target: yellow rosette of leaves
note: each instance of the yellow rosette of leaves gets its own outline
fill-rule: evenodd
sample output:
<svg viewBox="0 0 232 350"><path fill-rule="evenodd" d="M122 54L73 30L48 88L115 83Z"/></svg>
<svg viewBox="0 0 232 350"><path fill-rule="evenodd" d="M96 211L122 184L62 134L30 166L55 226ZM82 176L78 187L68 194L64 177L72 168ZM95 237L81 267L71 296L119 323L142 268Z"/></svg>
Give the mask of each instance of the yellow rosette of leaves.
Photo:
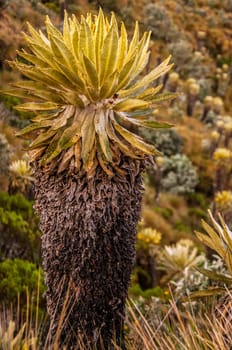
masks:
<svg viewBox="0 0 232 350"><path fill-rule="evenodd" d="M100 9L99 14L93 16L89 13L86 17L82 16L79 21L74 15L70 18L65 15L62 33L55 27L47 16L46 23L46 34L36 30L28 23L29 35L24 35L30 51L23 50L17 53L19 57L27 61L27 65L18 61L9 63L12 67L17 69L28 79L14 83L12 88L3 93L30 100L16 107L20 111L28 111L36 113L31 124L19 134L33 140L29 146L31 161L38 160L42 166L50 164L54 160L59 166L58 173L66 170L69 165L78 170L82 169L91 176L99 164L109 176L120 170L117 165L120 152L132 158L143 158L144 156L158 153L153 145L147 143L138 135L131 131L138 127L161 128L169 127L168 124L157 122L153 114L155 106L162 101L169 100L176 97L176 93L160 93L162 85L154 86L153 82L162 75L166 74L172 67L169 57L145 76L141 75L149 59L149 50L150 32L146 32L140 38L138 22L136 24L132 38L130 42L123 22L119 28L114 13L109 20Z"/></svg>

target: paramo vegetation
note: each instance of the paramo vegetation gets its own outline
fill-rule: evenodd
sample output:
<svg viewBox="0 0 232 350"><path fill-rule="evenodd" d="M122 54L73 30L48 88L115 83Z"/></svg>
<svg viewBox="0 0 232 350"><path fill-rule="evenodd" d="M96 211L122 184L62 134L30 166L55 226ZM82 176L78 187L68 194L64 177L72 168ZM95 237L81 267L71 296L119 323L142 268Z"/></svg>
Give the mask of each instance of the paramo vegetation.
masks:
<svg viewBox="0 0 232 350"><path fill-rule="evenodd" d="M232 6L231 0L95 1L81 0L48 1L8 0L0 3L0 349L104 349L142 350L197 349L229 350L232 343Z"/></svg>

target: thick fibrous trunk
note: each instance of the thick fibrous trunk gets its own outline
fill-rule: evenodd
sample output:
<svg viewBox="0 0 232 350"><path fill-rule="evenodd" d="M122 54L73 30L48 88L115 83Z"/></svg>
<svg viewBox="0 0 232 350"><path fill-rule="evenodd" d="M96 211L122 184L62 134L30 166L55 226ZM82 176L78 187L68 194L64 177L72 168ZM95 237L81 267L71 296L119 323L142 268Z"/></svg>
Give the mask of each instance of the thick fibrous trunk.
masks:
<svg viewBox="0 0 232 350"><path fill-rule="evenodd" d="M136 227L140 214L141 207L142 187L141 173L144 168L144 162L134 160L124 157L120 167L126 171L126 176L116 174L111 180L99 166L94 177L90 179L84 173L70 174L66 173L49 175L41 168L35 168L35 183L36 209L40 216L40 226L42 233L42 245L43 265L45 272L47 288L47 304L51 322L51 329L53 340L59 333L60 325L62 342L69 345L69 349L79 349L78 342L82 339L89 349L113 349L112 340L123 349L125 349L123 340L124 310L126 298L135 256L135 247Z"/></svg>

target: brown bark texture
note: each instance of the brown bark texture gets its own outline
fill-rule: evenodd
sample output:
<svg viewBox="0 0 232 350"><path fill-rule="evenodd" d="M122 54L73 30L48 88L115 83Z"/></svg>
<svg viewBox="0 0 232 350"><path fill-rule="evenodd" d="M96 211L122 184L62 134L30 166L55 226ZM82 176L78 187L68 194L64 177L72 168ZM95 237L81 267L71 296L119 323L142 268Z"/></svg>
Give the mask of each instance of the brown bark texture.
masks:
<svg viewBox="0 0 232 350"><path fill-rule="evenodd" d="M84 343L87 349L114 349L113 342L125 350L123 329L124 325L125 305L130 279L135 257L136 226L140 217L142 193L143 188L141 174L145 166L143 161L135 160L122 156L120 168L125 170L125 175L115 174L113 178L109 178L99 166L94 176L90 180L85 173L64 172L58 175L54 169L52 174L46 173L45 169L35 165L34 169L35 183L36 210L40 216L40 226L42 233L42 253L47 289L47 306L50 317L52 339L60 338L63 344L69 345L68 349L79 349L80 338Z"/></svg>

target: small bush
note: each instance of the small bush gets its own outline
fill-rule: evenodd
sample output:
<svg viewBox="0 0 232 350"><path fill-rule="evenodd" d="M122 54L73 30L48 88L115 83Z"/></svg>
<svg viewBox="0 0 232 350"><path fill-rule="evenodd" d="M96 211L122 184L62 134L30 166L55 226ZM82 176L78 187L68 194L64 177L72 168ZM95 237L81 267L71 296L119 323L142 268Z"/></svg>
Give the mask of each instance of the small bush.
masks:
<svg viewBox="0 0 232 350"><path fill-rule="evenodd" d="M192 163L186 155L181 154L177 154L170 157L164 157L164 161L161 168L162 174L161 185L163 190L176 194L184 194L193 192L198 182L198 177L197 172L195 168Z"/></svg>
<svg viewBox="0 0 232 350"><path fill-rule="evenodd" d="M0 263L0 297L1 301L5 303L9 303L17 300L17 296L20 294L22 298L25 298L27 292L36 295L38 288L38 281L40 280L39 290L40 298L45 290L45 286L43 280L43 274L42 270L37 268L36 265L28 261L18 259L10 260L12 259L7 259Z"/></svg>
<svg viewBox="0 0 232 350"><path fill-rule="evenodd" d="M5 192L0 192L0 257L2 260L8 258L21 258L33 261L38 263L40 260L40 233L38 229L38 220L33 211L33 203L27 200L22 194L10 195Z"/></svg>
<svg viewBox="0 0 232 350"><path fill-rule="evenodd" d="M182 137L173 129L156 131L155 131L147 129L143 131L142 132L144 136L145 136L147 140L156 146L156 148L166 156L170 156L180 152L182 151L184 142Z"/></svg>
<svg viewBox="0 0 232 350"><path fill-rule="evenodd" d="M144 22L146 29L147 30L151 30L153 39L156 40L158 39L163 40L167 42L171 42L172 40L176 40L180 35L180 34L171 17L165 8L165 7L160 4L157 4L149 3L144 6Z"/></svg>

